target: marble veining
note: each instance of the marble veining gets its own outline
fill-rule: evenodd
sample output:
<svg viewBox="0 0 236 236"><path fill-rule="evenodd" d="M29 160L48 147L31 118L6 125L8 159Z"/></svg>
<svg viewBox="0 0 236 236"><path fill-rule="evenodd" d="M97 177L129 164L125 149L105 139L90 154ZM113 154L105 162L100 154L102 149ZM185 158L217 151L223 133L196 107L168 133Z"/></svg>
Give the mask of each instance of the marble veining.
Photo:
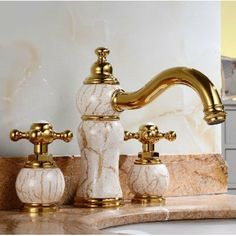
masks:
<svg viewBox="0 0 236 236"><path fill-rule="evenodd" d="M114 115L118 116L119 112L115 111L112 107L111 102L112 93L116 90L120 88L120 86L116 85L99 84L95 85L90 84L88 85L82 85L79 90L78 93L76 103L77 101L77 107L81 115L104 115L109 116Z"/></svg>
<svg viewBox="0 0 236 236"><path fill-rule="evenodd" d="M127 91L132 91L148 82L149 78L166 68L178 65L184 65L196 68L208 75L219 91L221 87L220 60L219 14L220 2L190 2L186 1L173 3L169 2L102 2L66 2L45 4L44 2L1 2L0 13L0 26L1 30L0 41L0 78L1 82L0 91L0 143L1 155L8 156L28 156L28 144L15 145L10 142L8 135L13 126L23 130L34 119L37 111L37 119L45 119L56 122L58 127L77 127L79 118L74 102L77 89L89 74L89 69L96 56L92 53L97 46L107 46L113 51L109 57L114 69L114 74L119 80L123 88ZM221 152L219 141L221 134L220 127L214 126L209 128L202 120L202 108L199 97L191 90L184 86L176 86L162 94L154 103L140 110L122 113L122 122L127 130L135 130L142 123L148 121L156 122L164 130L174 129L179 136L181 130L181 139L170 145L160 142L159 151L164 154L212 153ZM63 155L80 155L75 138L66 149L59 144L51 146L51 153ZM139 144L135 142L130 142L123 145L121 151L130 154L136 153L139 149ZM32 74L16 93L17 86L30 68ZM38 65L42 65L44 72L42 76L38 70ZM195 13L197 17L191 17L191 12ZM127 25L125 19L130 19ZM140 45L145 45L141 51ZM44 82L44 77L49 86ZM7 21L9 27L5 27ZM28 100L25 100L25 93Z"/></svg>
<svg viewBox="0 0 236 236"><path fill-rule="evenodd" d="M36 169L26 168L22 168L16 180L16 190L18 198L24 203L54 203L59 202L64 192L65 184L64 177L62 173L59 168L47 169L40 168Z"/></svg>
<svg viewBox="0 0 236 236"><path fill-rule="evenodd" d="M88 121L82 121L78 129L78 140L81 152L81 157L79 173L79 181L78 188L76 196L79 197L101 198L118 197L122 197L122 192L119 179L119 147L123 141L123 137L124 131L121 125L120 121L108 121L104 122Z"/></svg>
<svg viewBox="0 0 236 236"><path fill-rule="evenodd" d="M146 195L164 196L163 195L167 190L169 183L169 174L167 169L165 165L163 164L160 164L156 165L133 165L130 170L128 174L128 184L130 189L133 194Z"/></svg>
<svg viewBox="0 0 236 236"><path fill-rule="evenodd" d="M228 176L228 168L227 164L223 158L220 154L201 154L195 155L161 155L160 157L161 161L165 164L168 170L170 177L169 187L163 196L177 196L206 194L225 193L227 192ZM133 193L127 183L127 179L129 179L129 174L132 168L133 168L133 164L137 156L121 156L120 165L120 179L123 192L125 199L130 199L133 197Z"/></svg>
<svg viewBox="0 0 236 236"><path fill-rule="evenodd" d="M122 198L123 196L119 178L119 164L120 148L124 138L124 131L120 121L91 121L87 120L81 122L78 129L78 136L77 134L81 155L81 160L80 164L78 189L76 194L75 201L77 202L76 198ZM120 113L112 109L111 101L112 93L120 87L118 85L100 84L91 84L87 85L82 85L79 90L77 96L77 107L81 115L118 116Z"/></svg>

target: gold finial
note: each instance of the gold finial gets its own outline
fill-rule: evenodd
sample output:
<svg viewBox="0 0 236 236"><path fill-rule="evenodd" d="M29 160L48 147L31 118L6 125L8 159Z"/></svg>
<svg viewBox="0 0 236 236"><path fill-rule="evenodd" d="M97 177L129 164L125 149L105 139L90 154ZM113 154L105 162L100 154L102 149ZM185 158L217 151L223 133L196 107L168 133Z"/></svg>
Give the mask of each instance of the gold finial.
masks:
<svg viewBox="0 0 236 236"><path fill-rule="evenodd" d="M52 157L53 156L48 154L48 145L57 139L64 140L62 141L69 142L73 138L73 134L71 131L67 130L63 132L59 133L58 133L53 130L53 126L49 123L45 122L46 123L33 123L30 128L31 129L27 132L22 132L16 129L12 130L10 133L10 139L13 141L17 141L21 139L25 139L29 140L33 145L34 143L34 155L30 155L29 157L29 161L26 163L25 167L34 168L42 167L46 168L51 167L55 167L55 164L52 158Z"/></svg>
<svg viewBox="0 0 236 236"><path fill-rule="evenodd" d="M111 64L107 61L107 57L109 54L109 49L104 47L100 47L96 49L95 52L98 57L97 61L95 62L91 68L91 74L86 80L85 78L84 84L109 84L113 85L115 84L119 84L118 80L113 76L113 69Z"/></svg>
<svg viewBox="0 0 236 236"><path fill-rule="evenodd" d="M96 49L95 52L98 57L98 60L101 62L103 62L107 60L106 57L109 55L110 51L108 48L102 47L100 47Z"/></svg>
<svg viewBox="0 0 236 236"><path fill-rule="evenodd" d="M176 134L174 131L170 131L166 133L162 133L158 131L158 127L152 123L148 123L139 127L139 131L137 132L133 132L125 131L124 136L124 140L126 141L130 139L135 139L139 140L142 144L142 152L139 152L138 157L140 158L135 161L135 164L159 164L162 162L159 158L159 153L155 152L155 148L154 144L159 141L159 140L164 138L168 140L169 141L174 141L176 138Z"/></svg>

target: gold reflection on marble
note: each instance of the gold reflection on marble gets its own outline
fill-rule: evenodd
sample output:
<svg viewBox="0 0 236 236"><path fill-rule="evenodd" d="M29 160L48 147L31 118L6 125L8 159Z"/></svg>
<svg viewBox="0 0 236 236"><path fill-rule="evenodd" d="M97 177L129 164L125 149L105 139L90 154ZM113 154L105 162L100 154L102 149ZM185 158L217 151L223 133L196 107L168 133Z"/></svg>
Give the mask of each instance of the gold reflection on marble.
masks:
<svg viewBox="0 0 236 236"><path fill-rule="evenodd" d="M144 204L144 205L146 204L159 205L162 206L160 205L165 205L165 198L161 197L162 196L158 196L142 195L136 195L131 199L132 203Z"/></svg>

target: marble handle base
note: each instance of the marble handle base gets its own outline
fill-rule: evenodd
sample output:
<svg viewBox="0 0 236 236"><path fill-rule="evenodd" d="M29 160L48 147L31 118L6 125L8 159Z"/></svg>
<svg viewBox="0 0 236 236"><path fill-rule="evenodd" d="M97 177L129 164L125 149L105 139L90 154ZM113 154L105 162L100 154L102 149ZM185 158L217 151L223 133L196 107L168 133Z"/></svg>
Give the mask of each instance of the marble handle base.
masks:
<svg viewBox="0 0 236 236"><path fill-rule="evenodd" d="M161 205L165 203L165 199L162 197L163 195L166 191L168 187L169 183L169 174L167 169L165 165L164 164L160 164L152 165L154 164L146 165L142 165L134 164L134 165L130 170L128 175L129 187L134 195L132 199L133 204L134 203L142 203L140 204L150 203L154 204Z"/></svg>
<svg viewBox="0 0 236 236"><path fill-rule="evenodd" d="M65 184L64 177L60 169L58 168L22 168L19 173L16 180L16 189L17 195L21 201L24 205L22 209L23 211L32 212L53 212L58 210L57 204L55 203L59 202L64 192Z"/></svg>

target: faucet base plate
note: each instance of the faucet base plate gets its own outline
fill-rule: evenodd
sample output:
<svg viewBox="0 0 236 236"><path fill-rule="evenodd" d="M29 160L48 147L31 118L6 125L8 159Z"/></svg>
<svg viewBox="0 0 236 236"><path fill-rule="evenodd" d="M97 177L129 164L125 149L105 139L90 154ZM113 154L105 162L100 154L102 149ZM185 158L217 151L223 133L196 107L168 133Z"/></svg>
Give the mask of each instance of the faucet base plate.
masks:
<svg viewBox="0 0 236 236"><path fill-rule="evenodd" d="M79 207L94 208L103 207L101 208L112 207L118 207L124 205L124 202L122 198L76 198L75 201L74 206Z"/></svg>
<svg viewBox="0 0 236 236"><path fill-rule="evenodd" d="M54 212L58 211L59 207L58 208L57 204L46 204L30 203L25 203L22 208L21 211L25 212L34 213L39 213Z"/></svg>
<svg viewBox="0 0 236 236"><path fill-rule="evenodd" d="M165 198L161 197L163 196L147 195L136 195L131 199L132 203L143 204L150 204L161 205L165 205Z"/></svg>

